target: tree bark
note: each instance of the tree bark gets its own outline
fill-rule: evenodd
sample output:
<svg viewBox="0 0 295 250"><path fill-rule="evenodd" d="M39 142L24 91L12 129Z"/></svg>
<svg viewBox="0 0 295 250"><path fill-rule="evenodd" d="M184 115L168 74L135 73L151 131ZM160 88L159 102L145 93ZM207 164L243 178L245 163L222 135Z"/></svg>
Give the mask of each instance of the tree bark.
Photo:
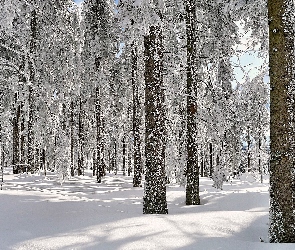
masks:
<svg viewBox="0 0 295 250"><path fill-rule="evenodd" d="M13 125L13 151L12 160L13 170L13 174L18 174L19 172L19 165L18 167L19 161L19 127L20 111L18 103L18 95L19 94L15 93L14 99L14 106L15 106L14 110Z"/></svg>
<svg viewBox="0 0 295 250"><path fill-rule="evenodd" d="M251 142L250 133L250 129L248 126L247 131L247 172L251 172L251 155L250 148Z"/></svg>
<svg viewBox="0 0 295 250"><path fill-rule="evenodd" d="M79 110L78 125L79 133L78 131L79 143L79 153L78 170L78 175L81 175L82 173L82 169L84 169L84 146L85 140L84 135L83 118L83 113L84 111L82 109L82 100L80 96L79 103Z"/></svg>
<svg viewBox="0 0 295 250"><path fill-rule="evenodd" d="M132 75L131 82L132 80L133 102L133 122L132 120L133 127L134 149L134 168L133 187L138 187L141 185L142 175L141 157L140 144L140 109L139 94L137 78L137 49L134 42L133 41L131 48L131 59Z"/></svg>
<svg viewBox="0 0 295 250"><path fill-rule="evenodd" d="M213 145L210 141L209 146L209 164L210 162L209 169L209 176L212 177L214 171L213 162Z"/></svg>
<svg viewBox="0 0 295 250"><path fill-rule="evenodd" d="M187 45L187 159L186 176L187 180L186 189L186 205L200 205L199 188L199 179L198 154L198 148L196 140L197 136L197 123L196 119L197 111L197 97L196 64L197 62L196 57L197 53L196 44L196 15L196 4L195 0L186 0L186 23Z"/></svg>
<svg viewBox="0 0 295 250"><path fill-rule="evenodd" d="M294 91L295 87L294 82L294 22L294 3L290 0L268 0L269 39L269 45L270 91L270 132L271 148L270 171L270 219L269 228L270 242L295 242L294 195L294 103Z"/></svg>
<svg viewBox="0 0 295 250"><path fill-rule="evenodd" d="M71 101L70 108L70 162L70 171L72 178L74 175L74 103L75 102Z"/></svg>
<svg viewBox="0 0 295 250"><path fill-rule="evenodd" d="M144 37L145 73L145 127L146 131L145 136L145 146L146 168L143 210L143 214L167 214L168 212L166 197L166 184L165 161L165 150L166 142L165 119L164 95L163 76L163 54L162 35L161 28L157 26L151 26L149 35Z"/></svg>
<svg viewBox="0 0 295 250"><path fill-rule="evenodd" d="M123 175L126 175L126 159L127 157L126 150L127 152L126 148L127 150L126 138L124 134L123 139L123 170L122 168L123 172Z"/></svg>
<svg viewBox="0 0 295 250"><path fill-rule="evenodd" d="M36 72L35 71L35 67L33 59L36 52L37 29L37 17L36 10L33 10L31 14L31 21L30 26L31 30L30 43L30 54L31 58L29 58L29 74L30 80L28 88L29 88L29 107L28 114L29 112L28 129L28 154L27 158L29 167L32 170L30 171L34 170L34 133L33 129L34 123L34 91L33 87L36 81L35 76Z"/></svg>
<svg viewBox="0 0 295 250"><path fill-rule="evenodd" d="M100 183L101 183L102 173L101 154L101 112L100 95L100 91L99 87L96 87L96 101L95 105L96 113L96 168L97 182Z"/></svg>

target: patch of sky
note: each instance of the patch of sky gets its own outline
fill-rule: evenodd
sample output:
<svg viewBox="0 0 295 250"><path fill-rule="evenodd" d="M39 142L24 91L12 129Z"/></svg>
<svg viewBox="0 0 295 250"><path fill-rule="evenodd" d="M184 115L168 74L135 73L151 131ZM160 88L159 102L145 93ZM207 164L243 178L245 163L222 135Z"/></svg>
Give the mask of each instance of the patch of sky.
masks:
<svg viewBox="0 0 295 250"><path fill-rule="evenodd" d="M77 4L80 4L85 1L83 0L75 0L76 5Z"/></svg>
<svg viewBox="0 0 295 250"><path fill-rule="evenodd" d="M235 52L231 59L232 64L235 78L236 79L231 82L234 89L238 83L243 83L247 81L250 81L258 75L265 72L265 68L265 64L268 60L268 55L266 51L260 51L260 44L253 45L253 39L252 32L244 30L244 25L242 21L236 22L236 23L239 28L240 43L233 48ZM264 82L267 83L270 81L268 75L264 75Z"/></svg>
<svg viewBox="0 0 295 250"><path fill-rule="evenodd" d="M125 45L126 44L121 42L119 46L119 50L115 56L118 58L120 57L123 51Z"/></svg>
<svg viewBox="0 0 295 250"><path fill-rule="evenodd" d="M239 53L239 55L235 55L231 57L231 62L233 66L234 71L235 79L232 84L234 88L238 82L241 83L245 82L248 77L250 81L251 80L261 73L263 64L264 64L267 58L263 58L259 56L259 51L254 50L252 51L246 51L242 53ZM265 82L268 82L268 76L265 76L264 79Z"/></svg>

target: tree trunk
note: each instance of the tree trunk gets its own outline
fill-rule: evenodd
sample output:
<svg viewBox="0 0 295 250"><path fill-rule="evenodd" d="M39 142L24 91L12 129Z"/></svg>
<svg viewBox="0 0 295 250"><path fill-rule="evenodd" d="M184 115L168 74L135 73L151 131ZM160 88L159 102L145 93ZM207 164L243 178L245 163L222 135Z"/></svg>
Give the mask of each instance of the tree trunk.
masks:
<svg viewBox="0 0 295 250"><path fill-rule="evenodd" d="M126 159L127 157L126 150L127 152L126 147L127 149L126 144L126 139L124 134L123 139L123 170L122 168L123 172L123 175L126 175Z"/></svg>
<svg viewBox="0 0 295 250"><path fill-rule="evenodd" d="M96 150L93 150L92 158L93 162L92 166L93 176L97 175L96 174L97 168L96 163L97 165L96 156Z"/></svg>
<svg viewBox="0 0 295 250"><path fill-rule="evenodd" d="M128 176L130 176L132 171L132 167L131 160L132 157L131 152L131 146L129 143L128 146L129 144L128 149L127 156L128 154L127 158L128 156Z"/></svg>
<svg viewBox="0 0 295 250"><path fill-rule="evenodd" d="M18 95L19 94L15 93L15 101L14 105L15 105L14 111L13 124L13 151L12 160L13 170L13 174L18 174L19 172L19 165L18 167L19 161L19 127L20 111L18 103Z"/></svg>
<svg viewBox="0 0 295 250"><path fill-rule="evenodd" d="M294 103L294 42L294 3L290 0L268 0L269 40L270 93L270 132L271 148L270 171L270 219L269 228L270 242L295 242L294 195Z"/></svg>
<svg viewBox="0 0 295 250"><path fill-rule="evenodd" d="M100 91L99 87L96 87L96 102L95 106L96 110L96 168L97 182L100 183L101 183L102 174L101 157L101 112L100 95Z"/></svg>
<svg viewBox="0 0 295 250"><path fill-rule="evenodd" d="M251 157L250 148L251 142L250 133L250 129L248 126L247 131L247 172L251 172Z"/></svg>
<svg viewBox="0 0 295 250"><path fill-rule="evenodd" d="M20 162L21 164L25 164L25 133L24 135L25 131L25 119L24 114L25 116L23 109L23 103L21 103L21 116L20 133Z"/></svg>
<svg viewBox="0 0 295 250"><path fill-rule="evenodd" d="M46 177L47 173L46 158L46 151L44 148L42 151L42 165L44 169L44 174Z"/></svg>
<svg viewBox="0 0 295 250"><path fill-rule="evenodd" d="M137 50L136 46L133 41L131 48L131 55L132 73L131 71L132 75L131 82L132 80L133 100L133 127L134 149L134 168L133 187L138 187L141 185L142 175L141 157L140 144L140 109L139 94L137 76Z"/></svg>
<svg viewBox="0 0 295 250"><path fill-rule="evenodd" d="M84 135L83 119L82 114L83 114L82 105L82 101L80 96L79 105L79 111L78 124L79 134L78 132L79 142L79 153L78 170L78 175L81 175L82 173L82 169L84 169L84 142L85 144Z"/></svg>
<svg viewBox="0 0 295 250"><path fill-rule="evenodd" d="M74 174L74 103L75 102L71 101L70 108L70 162L71 160L70 167L71 165L70 169L71 175L73 178Z"/></svg>
<svg viewBox="0 0 295 250"><path fill-rule="evenodd" d="M27 158L29 167L32 170L34 170L34 133L33 129L34 123L34 91L33 87L35 83L35 67L33 61L33 56L36 52L37 27L37 17L36 10L33 10L32 13L30 26L31 30L30 43L30 52L31 58L29 58L29 72L30 82L28 87L29 89L29 106L28 111L29 115L28 126L28 154Z"/></svg>
<svg viewBox="0 0 295 250"><path fill-rule="evenodd" d="M115 171L115 175L117 175L118 170L117 161L117 143L115 138L114 142L114 146L113 161L113 170Z"/></svg>
<svg viewBox="0 0 295 250"><path fill-rule="evenodd" d="M201 177L204 177L204 154L202 150L201 159Z"/></svg>
<svg viewBox="0 0 295 250"><path fill-rule="evenodd" d="M258 168L260 176L260 182L263 183L263 171L261 161L261 139L259 136L258 144L258 148L259 152L258 153Z"/></svg>
<svg viewBox="0 0 295 250"><path fill-rule="evenodd" d="M210 161L209 170L209 175L212 179L213 172L214 170L213 163L213 145L210 141L209 146L209 163Z"/></svg>
<svg viewBox="0 0 295 250"><path fill-rule="evenodd" d="M146 168L143 210L143 214L167 214L168 212L166 197L166 184L165 161L165 150L166 142L165 119L164 95L163 76L163 54L162 35L161 28L157 26L151 26L149 35L144 37L145 73L145 127L146 131L145 136L145 146Z"/></svg>
<svg viewBox="0 0 295 250"><path fill-rule="evenodd" d="M195 0L186 0L186 23L187 45L187 159L186 176L187 180L186 191L186 205L200 205L199 188L199 180L198 155L198 149L196 140L197 136L197 123L196 119L197 111L197 91L196 70L197 64L196 57L197 53L196 44L196 10L196 5Z"/></svg>

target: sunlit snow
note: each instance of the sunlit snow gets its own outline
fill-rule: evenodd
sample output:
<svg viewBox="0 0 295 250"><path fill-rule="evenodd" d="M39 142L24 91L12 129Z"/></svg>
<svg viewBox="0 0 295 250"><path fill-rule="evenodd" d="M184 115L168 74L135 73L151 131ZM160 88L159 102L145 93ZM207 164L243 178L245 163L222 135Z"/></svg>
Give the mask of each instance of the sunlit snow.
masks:
<svg viewBox="0 0 295 250"><path fill-rule="evenodd" d="M268 218L268 184L266 178L264 184L257 183L251 175L230 181L225 183L221 191L212 188L212 181L207 178L201 178L200 190L202 206L188 206L184 205L185 191L183 187L171 185L167 189L167 198L169 210L169 215L142 215L142 202L143 188L132 188L132 177L125 177L121 175L108 174L101 184L97 184L88 171L85 176L77 177L67 180L61 185L57 180L55 175L51 173L46 176L38 174L26 174L12 175L12 169L5 169L3 189L0 193L0 233L1 237L0 249L16 249L21 250L44 249L204 249L235 249L294 249L294 244L281 244L281 248L273 244L267 244Z"/></svg>

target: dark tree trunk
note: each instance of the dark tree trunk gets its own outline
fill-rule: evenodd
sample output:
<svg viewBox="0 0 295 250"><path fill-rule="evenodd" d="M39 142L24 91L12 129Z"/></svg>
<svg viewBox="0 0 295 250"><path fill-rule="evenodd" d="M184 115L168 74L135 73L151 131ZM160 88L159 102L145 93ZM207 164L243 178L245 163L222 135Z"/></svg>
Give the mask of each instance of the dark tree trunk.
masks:
<svg viewBox="0 0 295 250"><path fill-rule="evenodd" d="M214 169L213 164L213 145L210 141L209 146L209 164L210 162L209 169L209 176L212 177Z"/></svg>
<svg viewBox="0 0 295 250"><path fill-rule="evenodd" d="M165 150L166 142L165 119L164 95L163 76L163 56L162 33L160 27L156 26L151 26L149 35L144 37L145 73L145 127L146 131L145 136L145 148L146 168L145 181L143 211L144 214L167 214L168 212L166 197L166 184L165 161Z"/></svg>
<svg viewBox="0 0 295 250"><path fill-rule="evenodd" d="M117 175L118 170L117 161L117 143L115 139L114 141L114 149L112 163L113 161L113 171L115 171L115 175Z"/></svg>
<svg viewBox="0 0 295 250"><path fill-rule="evenodd" d="M44 174L46 177L47 173L46 160L46 151L44 148L42 151L42 165L44 169Z"/></svg>
<svg viewBox="0 0 295 250"><path fill-rule="evenodd" d="M130 176L132 171L132 167L131 160L132 157L131 152L131 147L129 144L128 150L128 154L127 152L128 156L128 176Z"/></svg>
<svg viewBox="0 0 295 250"><path fill-rule="evenodd" d="M28 144L28 154L27 158L29 167L31 170L34 170L34 133L33 129L34 121L34 106L33 101L34 103L33 92L33 88L30 84L29 89L29 111L28 130L28 140L27 138Z"/></svg>
<svg viewBox="0 0 295 250"><path fill-rule="evenodd" d="M204 177L204 154L202 150L201 161L201 177Z"/></svg>
<svg viewBox="0 0 295 250"><path fill-rule="evenodd" d="M22 118L21 116L20 133L20 162L21 164L25 164L25 133L24 135L25 131L25 120L23 108L23 103L21 103L21 114Z"/></svg>
<svg viewBox="0 0 295 250"><path fill-rule="evenodd" d="M269 40L270 94L270 139L271 143L270 176L270 219L269 228L270 242L284 242L295 243L295 231L294 205L295 201L294 188L294 125L294 66L295 62L294 57L294 3L290 0L268 0Z"/></svg>
<svg viewBox="0 0 295 250"><path fill-rule="evenodd" d="M84 136L84 131L82 113L83 115L82 105L82 101L80 96L79 107L78 127L79 131L78 133L79 141L79 153L78 170L78 175L81 175L82 173L82 169L84 169L84 145L85 141Z"/></svg>
<svg viewBox="0 0 295 250"><path fill-rule="evenodd" d="M108 167L108 172L110 173L112 169L112 160L111 155L111 151L109 148L108 153L108 164L109 162Z"/></svg>
<svg viewBox="0 0 295 250"><path fill-rule="evenodd" d="M15 104L15 109L13 120L13 151L12 160L13 170L13 174L18 174L19 172L19 165L18 167L19 161L19 144L20 140L19 131L20 110L20 108L18 104L18 95L19 94L15 93L15 101L14 106Z"/></svg>
<svg viewBox="0 0 295 250"><path fill-rule="evenodd" d="M101 132L102 137L101 142L101 172L102 176L105 176L106 174L106 170L105 153L105 141L103 136L105 132L105 119L103 118L102 117Z"/></svg>
<svg viewBox="0 0 295 250"><path fill-rule="evenodd" d="M100 91L99 87L96 87L96 102L95 106L96 112L96 168L97 182L100 183L101 183L101 179L103 175L101 157L101 146L102 136L101 132L102 128L101 115L100 93Z"/></svg>
<svg viewBox="0 0 295 250"><path fill-rule="evenodd" d="M132 83L133 97L133 122L132 120L133 126L134 148L134 170L133 185L134 187L138 187L141 185L142 175L141 155L140 144L140 109L139 94L137 76L137 49L134 43L132 43L131 56L132 77L131 79Z"/></svg>
<svg viewBox="0 0 295 250"><path fill-rule="evenodd" d="M70 162L71 160L70 167L70 171L72 178L74 175L74 103L75 102L71 101L70 108Z"/></svg>
<svg viewBox="0 0 295 250"><path fill-rule="evenodd" d="M261 138L259 138L258 143L258 151L259 149L258 158L258 168L260 176L260 182L263 183L263 171L261 161Z"/></svg>
<svg viewBox="0 0 295 250"><path fill-rule="evenodd" d="M96 156L96 150L94 150L93 153L92 158L93 162L92 166L93 176L97 175L96 174L97 168L96 163L97 165Z"/></svg>
<svg viewBox="0 0 295 250"><path fill-rule="evenodd" d="M196 71L197 63L196 59L197 53L196 42L197 44L196 35L196 1L194 0L186 0L186 23L187 45L187 160L186 175L187 179L186 192L186 205L200 205L199 188L199 180L198 153L198 149L196 140L197 136L197 123L196 119L197 111L197 90Z"/></svg>
<svg viewBox="0 0 295 250"><path fill-rule="evenodd" d="M247 131L247 172L250 172L251 170L251 157L250 148L251 142L250 133L250 129L248 126Z"/></svg>
<svg viewBox="0 0 295 250"><path fill-rule="evenodd" d="M29 89L29 104L28 111L29 115L28 126L28 154L27 158L29 167L32 170L34 170L34 133L33 129L34 125L34 90L33 86L35 85L35 67L33 61L33 56L36 52L37 29L37 17L36 10L33 10L32 13L30 26L31 30L30 43L30 53L31 57L29 60L29 72L30 82L28 87Z"/></svg>
<svg viewBox="0 0 295 250"><path fill-rule="evenodd" d="M126 147L127 149L126 139L124 135L123 140L123 170L122 168L123 172L123 175L126 175L126 159L127 157L126 150L127 152Z"/></svg>

